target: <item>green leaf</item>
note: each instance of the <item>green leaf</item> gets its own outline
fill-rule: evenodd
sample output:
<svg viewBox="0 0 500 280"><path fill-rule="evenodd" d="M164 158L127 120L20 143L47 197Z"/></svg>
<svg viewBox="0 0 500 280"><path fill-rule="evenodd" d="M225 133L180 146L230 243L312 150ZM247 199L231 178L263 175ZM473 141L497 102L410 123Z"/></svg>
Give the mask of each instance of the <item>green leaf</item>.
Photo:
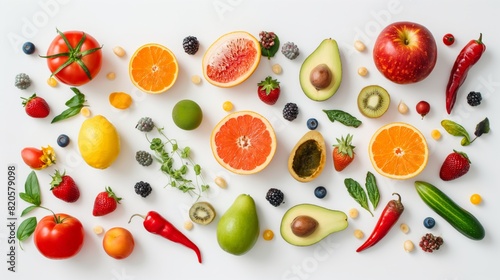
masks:
<svg viewBox="0 0 500 280"><path fill-rule="evenodd" d="M195 172L195 176L196 174L197 176L201 174L201 166L199 164L195 164L193 168Z"/></svg>
<svg viewBox="0 0 500 280"><path fill-rule="evenodd" d="M22 211L21 216L22 217L24 216L35 209L39 207L40 206L32 205L28 207Z"/></svg>
<svg viewBox="0 0 500 280"><path fill-rule="evenodd" d="M368 171L366 178L366 182L365 184L368 196L374 210L377 207L380 199L380 195L375 176L370 172Z"/></svg>
<svg viewBox="0 0 500 280"><path fill-rule="evenodd" d="M480 137L482 134L486 134L489 133L490 129L489 119L487 118L484 119L484 120L477 124L475 130L474 134L476 137Z"/></svg>
<svg viewBox="0 0 500 280"><path fill-rule="evenodd" d="M74 107L78 106L83 105L86 100L85 99L85 95L80 92L77 88L73 87L71 87L71 89L75 94L75 96L74 96L67 101L66 101L65 105L69 107Z"/></svg>
<svg viewBox="0 0 500 280"><path fill-rule="evenodd" d="M469 134L463 126L451 120L446 120L446 119L441 121L442 126L450 135L455 136L463 137L461 141L461 146L466 146L470 144L471 139Z"/></svg>
<svg viewBox="0 0 500 280"><path fill-rule="evenodd" d="M345 178L344 183L347 189L349 194L361 207L365 209L373 216L373 214L370 210L368 204L368 200L366 194L364 190L358 182L350 178Z"/></svg>
<svg viewBox="0 0 500 280"><path fill-rule="evenodd" d="M22 192L23 193L19 193L19 197L24 201L30 204L35 204L35 201L33 197L27 194Z"/></svg>
<svg viewBox="0 0 500 280"><path fill-rule="evenodd" d="M25 201L34 205L39 206L41 205L41 193L39 185L39 182L36 174L35 171L31 171L26 180L25 185L25 193L20 193L20 197Z"/></svg>
<svg viewBox="0 0 500 280"><path fill-rule="evenodd" d="M79 106L70 107L64 111L60 114L55 117L54 118L51 122L51 123L55 123L69 118L74 116L80 113L80 112L83 107L83 105L77 105Z"/></svg>
<svg viewBox="0 0 500 280"><path fill-rule="evenodd" d="M35 229L37 224L37 220L36 217L30 217L22 222L19 227L16 234L17 238L19 241L23 241L30 237L33 233Z"/></svg>
<svg viewBox="0 0 500 280"><path fill-rule="evenodd" d="M186 147L182 150L181 155L181 157L184 158L188 158L190 155L190 147Z"/></svg>
<svg viewBox="0 0 500 280"><path fill-rule="evenodd" d="M333 122L337 121L345 125L346 126L354 127L356 128L358 127L363 123L355 117L348 113L344 111L340 110L323 110L331 122Z"/></svg>

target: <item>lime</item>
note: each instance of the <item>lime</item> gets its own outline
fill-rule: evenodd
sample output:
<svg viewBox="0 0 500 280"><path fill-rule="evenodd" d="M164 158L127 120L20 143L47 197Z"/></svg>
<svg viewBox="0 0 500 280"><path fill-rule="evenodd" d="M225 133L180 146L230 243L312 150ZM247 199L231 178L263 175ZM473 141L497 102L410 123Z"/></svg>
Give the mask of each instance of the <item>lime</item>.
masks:
<svg viewBox="0 0 500 280"><path fill-rule="evenodd" d="M192 130L197 128L201 123L203 118L203 114L200 106L195 102L191 100L182 100L177 103L174 107L172 111L172 118L175 124L180 128L184 130Z"/></svg>

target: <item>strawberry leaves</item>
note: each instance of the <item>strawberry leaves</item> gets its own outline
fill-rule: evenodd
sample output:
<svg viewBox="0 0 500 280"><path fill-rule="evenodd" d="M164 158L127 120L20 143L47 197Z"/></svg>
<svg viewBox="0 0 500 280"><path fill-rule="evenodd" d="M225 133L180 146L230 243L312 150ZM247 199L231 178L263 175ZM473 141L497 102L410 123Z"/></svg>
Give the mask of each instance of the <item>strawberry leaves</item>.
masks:
<svg viewBox="0 0 500 280"><path fill-rule="evenodd" d="M54 118L50 123L54 123L74 116L78 114L85 105L84 104L86 101L85 96L84 94L80 92L80 90L75 87L71 87L70 89L75 93L75 96L74 96L68 100L65 104L68 108L60 114L55 117Z"/></svg>

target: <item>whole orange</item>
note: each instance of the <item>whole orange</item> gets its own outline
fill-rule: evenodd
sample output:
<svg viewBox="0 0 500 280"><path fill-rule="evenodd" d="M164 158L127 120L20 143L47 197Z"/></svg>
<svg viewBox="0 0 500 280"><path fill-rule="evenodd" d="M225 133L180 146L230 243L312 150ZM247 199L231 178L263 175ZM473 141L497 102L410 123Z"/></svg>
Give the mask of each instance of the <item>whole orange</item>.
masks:
<svg viewBox="0 0 500 280"><path fill-rule="evenodd" d="M115 227L108 230L105 234L103 238L103 247L105 252L110 256L116 259L122 259L126 258L133 252L135 244L133 236L130 231L124 228L120 227Z"/></svg>

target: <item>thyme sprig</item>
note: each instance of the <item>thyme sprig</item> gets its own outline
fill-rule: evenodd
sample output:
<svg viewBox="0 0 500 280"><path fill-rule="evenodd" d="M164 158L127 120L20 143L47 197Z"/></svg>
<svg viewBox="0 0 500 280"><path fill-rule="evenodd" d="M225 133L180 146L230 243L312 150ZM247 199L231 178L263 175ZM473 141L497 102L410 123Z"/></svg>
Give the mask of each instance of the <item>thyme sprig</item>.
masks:
<svg viewBox="0 0 500 280"><path fill-rule="evenodd" d="M160 171L166 175L168 179L168 184L165 186L176 188L184 193L188 193L192 196L196 197L196 201L201 197L202 193L207 191L209 189L209 185L205 183L201 166L192 160L190 147L180 147L176 139L171 139L165 134L164 129L154 125L154 127L160 135L159 137L150 138L146 131L145 135L150 145L150 150L154 152L154 157L156 161L160 163ZM194 182L189 176L189 172L191 169L194 173Z"/></svg>

